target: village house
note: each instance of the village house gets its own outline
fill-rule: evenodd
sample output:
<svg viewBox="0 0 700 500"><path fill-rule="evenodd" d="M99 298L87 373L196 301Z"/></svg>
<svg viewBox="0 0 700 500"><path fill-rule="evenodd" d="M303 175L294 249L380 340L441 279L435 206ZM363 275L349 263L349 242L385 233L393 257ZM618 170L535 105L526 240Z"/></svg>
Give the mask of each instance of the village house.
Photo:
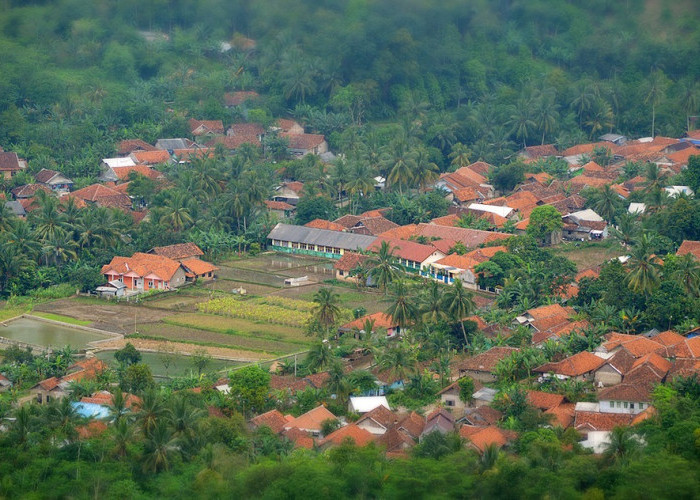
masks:
<svg viewBox="0 0 700 500"><path fill-rule="evenodd" d="M269 212L275 215L279 218L288 218L292 217L296 209L294 205L281 201L264 200L264 204Z"/></svg>
<svg viewBox="0 0 700 500"><path fill-rule="evenodd" d="M171 155L175 155L175 152L181 150L189 150L197 147L197 144L193 141L189 139L185 138L163 138L157 140L155 144L155 149L159 150L163 150L167 151Z"/></svg>
<svg viewBox="0 0 700 500"><path fill-rule="evenodd" d="M300 134L284 133L284 132L279 135L288 141L288 146L287 148L290 155L297 157L302 157L309 154L321 155L328 152L328 145L323 135L302 133Z"/></svg>
<svg viewBox="0 0 700 500"><path fill-rule="evenodd" d="M606 221L591 209L586 209L565 215L563 218L564 225L562 231L562 238L569 240L581 240L604 239L608 237L608 226Z"/></svg>
<svg viewBox="0 0 700 500"><path fill-rule="evenodd" d="M8 152L0 151L0 178L9 179L27 167L26 161L19 158L17 154L13 152Z"/></svg>
<svg viewBox="0 0 700 500"><path fill-rule="evenodd" d="M452 284L455 279L460 279L465 287L495 293L498 291L478 285L474 268L478 265L489 260L498 252L507 252L506 246L493 246L476 249L463 255L454 253L440 258L428 263L427 269L421 272L421 276L428 277L443 283Z"/></svg>
<svg viewBox="0 0 700 500"><path fill-rule="evenodd" d="M321 437L323 423L327 420L336 420L336 416L323 406L321 405L307 412L300 416L288 421L284 426L284 430L297 429L307 433L316 438Z"/></svg>
<svg viewBox="0 0 700 500"><path fill-rule="evenodd" d="M100 273L106 277L107 281L118 281L124 283L129 291L145 292L152 289L161 290L170 290L185 285L187 272L181 263L163 256L143 253L136 253L131 257L114 257L110 263L103 266Z"/></svg>
<svg viewBox="0 0 700 500"><path fill-rule="evenodd" d="M224 135L224 126L222 120L199 120L191 118L188 122L191 135L196 137L208 135Z"/></svg>
<svg viewBox="0 0 700 500"><path fill-rule="evenodd" d="M10 389L13 385L11 381L6 377L4 375L0 374L0 392L4 392Z"/></svg>
<svg viewBox="0 0 700 500"><path fill-rule="evenodd" d="M348 404L348 410L350 413L365 414L372 411L381 406L389 409L389 403L385 396L350 396Z"/></svg>
<svg viewBox="0 0 700 500"><path fill-rule="evenodd" d="M130 210L133 202L129 196L109 187L99 184L94 184L73 192L66 196L68 196L81 202L87 205L93 205L111 208L118 208L124 210Z"/></svg>
<svg viewBox="0 0 700 500"><path fill-rule="evenodd" d="M388 315L382 312L379 312L360 317L339 327L337 331L341 334L354 333L356 332L363 336L367 333L366 328L371 328L370 334L374 333L380 329L386 331L386 337L391 338L400 335L402 331L398 324Z"/></svg>
<svg viewBox="0 0 700 500"><path fill-rule="evenodd" d="M304 127L294 120L281 118L277 119L274 125L270 127L270 130L284 134L288 136L295 135L301 135L305 133Z"/></svg>
<svg viewBox="0 0 700 500"><path fill-rule="evenodd" d="M490 349L484 352L468 358L456 364L455 367L458 371L459 377L468 376L477 381L484 383L496 382L495 368L499 361L518 351L518 348L499 346Z"/></svg>
<svg viewBox="0 0 700 500"><path fill-rule="evenodd" d="M129 157L138 165L156 165L168 163L171 159L170 152L163 150L157 150L153 151L136 151L131 153ZM141 174L147 176L146 174Z"/></svg>
<svg viewBox="0 0 700 500"><path fill-rule="evenodd" d="M445 254L431 245L425 245L411 241L378 237L368 248L369 251L378 252L384 241L388 244L393 256L398 264L406 271L417 273L424 271L433 263L445 257Z"/></svg>
<svg viewBox="0 0 700 500"><path fill-rule="evenodd" d="M369 257L369 256L353 252L345 252L343 256L338 261L334 263L334 269L336 272L336 279L346 281L357 282L359 278L352 273L365 263Z"/></svg>
<svg viewBox="0 0 700 500"><path fill-rule="evenodd" d="M366 216L344 215L333 222L344 227L346 232L357 234L371 235L376 236L385 232L399 227L397 224L380 215L368 217Z"/></svg>
<svg viewBox="0 0 700 500"><path fill-rule="evenodd" d="M513 431L502 429L494 425L484 427L478 426L464 425L459 429L459 434L466 442L467 448L473 449L481 455L490 447L502 448L512 441L516 439L517 433Z"/></svg>
<svg viewBox="0 0 700 500"><path fill-rule="evenodd" d="M38 191L43 191L47 193L53 192L47 187L41 184L28 184L26 185L19 186L11 190L11 193L16 200L28 199L32 198L36 195Z"/></svg>
<svg viewBox="0 0 700 500"><path fill-rule="evenodd" d="M152 145L147 143L140 139L131 139L129 140L123 140L119 142L116 148L116 152L117 156L130 156L132 152L141 151L154 151L158 149Z"/></svg>
<svg viewBox="0 0 700 500"><path fill-rule="evenodd" d="M366 430L361 428L354 423L351 423L338 429L319 441L318 445L319 449L323 450L333 446L338 446L349 443L359 447L363 447L375 440L375 436Z"/></svg>
<svg viewBox="0 0 700 500"><path fill-rule="evenodd" d="M700 241L684 240L678 249L676 253L677 256L682 256L686 254L691 254L696 260L700 260Z"/></svg>
<svg viewBox="0 0 700 500"><path fill-rule="evenodd" d="M284 415L276 409L274 409L252 418L249 422L250 427L254 430L265 426L269 428L273 433L278 434L283 431L286 424L293 419L293 417Z"/></svg>
<svg viewBox="0 0 700 500"><path fill-rule="evenodd" d="M554 377L561 380L572 379L580 381L589 381L593 380L595 371L603 365L606 361L604 358L587 351L583 351L557 362L546 363L534 369L533 372L542 374L539 380L544 380L551 377Z"/></svg>
<svg viewBox="0 0 700 500"><path fill-rule="evenodd" d="M280 201L296 206L302 195L303 188L304 186L302 182L296 181L292 181L290 182L284 182L275 188L275 193L272 198L273 201Z"/></svg>
<svg viewBox="0 0 700 500"><path fill-rule="evenodd" d="M398 418L396 414L390 410L387 406L381 405L365 413L356 421L356 425L374 435L383 435L391 428L398 423Z"/></svg>
<svg viewBox="0 0 700 500"><path fill-rule="evenodd" d="M70 191L73 185L73 181L59 173L61 172L47 169L42 169L34 176L37 183L44 186L57 193L66 193Z"/></svg>
<svg viewBox="0 0 700 500"><path fill-rule="evenodd" d="M128 157L106 158L102 159L100 166L101 173L97 179L103 182L116 182L119 178L115 171L115 169L126 167L132 167L136 166L136 162L129 156Z"/></svg>
<svg viewBox="0 0 700 500"><path fill-rule="evenodd" d="M254 91L236 91L232 92L224 93L224 103L227 108L232 108L244 105L246 103L254 101L259 98L259 94Z"/></svg>
<svg viewBox="0 0 700 500"><path fill-rule="evenodd" d="M595 372L594 377L595 386L601 388L616 385L621 383L624 375L631 369L636 359L628 350L620 350L606 359L605 363Z"/></svg>
<svg viewBox="0 0 700 500"><path fill-rule="evenodd" d="M41 381L30 389L30 394L38 404L48 404L53 400L60 399L68 395L71 382L75 382L83 380L92 380L108 368L106 363L99 359L94 357L81 360L68 367L64 376L60 378L52 377Z"/></svg>
<svg viewBox="0 0 700 500"><path fill-rule="evenodd" d="M346 251L367 250L376 239L375 237L299 226L282 224L276 225L267 237L270 248L276 251L287 253L309 255L326 258L339 259Z"/></svg>
<svg viewBox="0 0 700 500"><path fill-rule="evenodd" d="M444 388L438 393L441 400L441 404L450 409L458 413L463 410L468 406L467 402L463 401L460 396L461 389L459 383L461 379L459 379ZM476 392L483 387L479 381L473 380L473 387Z"/></svg>
<svg viewBox="0 0 700 500"><path fill-rule="evenodd" d="M438 408L427 416L425 426L418 440L422 441L424 437L434 432L438 432L442 434L446 434L455 431L455 420L453 414L442 408Z"/></svg>
<svg viewBox="0 0 700 500"><path fill-rule="evenodd" d="M22 219L26 218L27 212L24 207L20 201L6 201L4 204L5 207L11 211L13 215L17 217Z"/></svg>
<svg viewBox="0 0 700 500"><path fill-rule="evenodd" d="M176 244L160 247L154 247L146 253L161 256L180 262L188 259L201 257L205 253L194 243L189 242L185 243Z"/></svg>

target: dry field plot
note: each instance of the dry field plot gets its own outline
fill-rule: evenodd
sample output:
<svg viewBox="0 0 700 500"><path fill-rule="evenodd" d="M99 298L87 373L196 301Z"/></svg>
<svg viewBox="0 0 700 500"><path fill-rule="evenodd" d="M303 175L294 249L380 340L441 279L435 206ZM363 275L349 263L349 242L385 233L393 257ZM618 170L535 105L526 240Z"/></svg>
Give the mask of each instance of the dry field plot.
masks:
<svg viewBox="0 0 700 500"><path fill-rule="evenodd" d="M582 244L570 243L566 243L552 249L554 253L567 258L576 263L578 272L596 266L598 266L614 258L625 254L624 249L610 242L603 242L599 243L588 243Z"/></svg>
<svg viewBox="0 0 700 500"><path fill-rule="evenodd" d="M186 313L173 316L164 321L169 324L233 335L249 336L277 340L302 343L309 343L309 338L305 336L302 329L278 324L260 323L242 319L222 316L198 313Z"/></svg>

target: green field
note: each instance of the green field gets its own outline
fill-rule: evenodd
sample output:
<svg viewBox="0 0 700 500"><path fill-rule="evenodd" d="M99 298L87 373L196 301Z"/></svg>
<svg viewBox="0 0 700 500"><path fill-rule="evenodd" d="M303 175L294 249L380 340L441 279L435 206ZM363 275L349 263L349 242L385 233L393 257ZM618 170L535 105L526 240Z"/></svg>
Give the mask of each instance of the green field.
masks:
<svg viewBox="0 0 700 500"><path fill-rule="evenodd" d="M193 365L191 357L182 355L157 353L145 352L141 352L142 362L148 365L155 376L188 376L193 374L197 375L197 370ZM205 368L204 372L213 372L222 370L228 368L232 368L241 364L233 361L212 359ZM114 351L101 351L96 356L106 362L113 367L119 365L114 359ZM170 363L166 371L164 360L166 357L170 359Z"/></svg>
<svg viewBox="0 0 700 500"><path fill-rule="evenodd" d="M56 314L44 312L33 312L32 315L51 320L65 323L70 324L82 326L88 326L93 322L85 320L81 320L67 316Z"/></svg>
<svg viewBox="0 0 700 500"><path fill-rule="evenodd" d="M614 258L625 254L625 250L618 245L608 241L603 242L565 243L552 249L554 253L567 258L576 263L578 272L595 266L598 266Z"/></svg>
<svg viewBox="0 0 700 500"><path fill-rule="evenodd" d="M308 339L301 328L276 324L260 323L248 320L223 316L200 313L182 313L167 318L163 321L168 324L204 330L233 335L238 335L294 342L308 343Z"/></svg>
<svg viewBox="0 0 700 500"><path fill-rule="evenodd" d="M256 353L285 354L296 352L304 349L306 345L298 342L295 343L238 333L225 333L158 322L139 326L139 333L150 338L230 348L252 351Z"/></svg>

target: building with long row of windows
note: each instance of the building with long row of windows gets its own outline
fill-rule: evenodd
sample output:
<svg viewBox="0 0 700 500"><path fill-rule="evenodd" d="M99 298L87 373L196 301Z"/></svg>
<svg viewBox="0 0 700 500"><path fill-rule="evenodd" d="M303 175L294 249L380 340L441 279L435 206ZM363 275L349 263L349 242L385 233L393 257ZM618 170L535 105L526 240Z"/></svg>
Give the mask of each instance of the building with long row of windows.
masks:
<svg viewBox="0 0 700 500"><path fill-rule="evenodd" d="M276 225L268 235L269 248L276 251L287 253L307 255L326 258L339 259L347 251L365 250L372 245L377 238L373 236L362 235L336 231L312 228L304 226L281 224Z"/></svg>

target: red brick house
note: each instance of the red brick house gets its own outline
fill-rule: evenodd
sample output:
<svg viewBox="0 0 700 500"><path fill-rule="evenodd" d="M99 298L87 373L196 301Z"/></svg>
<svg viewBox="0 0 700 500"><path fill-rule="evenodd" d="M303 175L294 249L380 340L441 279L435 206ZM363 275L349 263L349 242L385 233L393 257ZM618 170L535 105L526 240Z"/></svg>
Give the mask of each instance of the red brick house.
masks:
<svg viewBox="0 0 700 500"><path fill-rule="evenodd" d="M176 288L186 283L186 272L181 263L163 256L141 253L136 253L131 257L114 257L110 263L102 267L101 273L106 277L107 281L118 281L124 283L128 290L147 291L151 289L167 290Z"/></svg>

